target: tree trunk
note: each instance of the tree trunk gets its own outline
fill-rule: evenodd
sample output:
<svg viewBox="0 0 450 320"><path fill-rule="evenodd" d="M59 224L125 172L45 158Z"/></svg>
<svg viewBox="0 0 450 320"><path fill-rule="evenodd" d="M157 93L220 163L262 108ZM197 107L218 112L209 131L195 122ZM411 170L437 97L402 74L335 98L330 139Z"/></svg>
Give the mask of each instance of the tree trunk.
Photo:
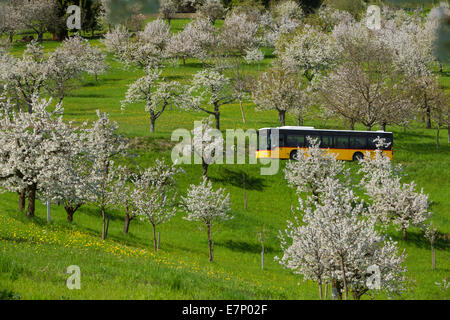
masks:
<svg viewBox="0 0 450 320"><path fill-rule="evenodd" d="M303 118L301 114L299 114L298 117L298 126L303 126L304 120L303 122Z"/></svg>
<svg viewBox="0 0 450 320"><path fill-rule="evenodd" d="M277 112L279 113L279 119L281 126L285 126L285 115L286 111L282 110Z"/></svg>
<svg viewBox="0 0 450 320"><path fill-rule="evenodd" d="M102 238L100 239L105 240L106 238L106 223L105 208L103 204L101 208L102 214Z"/></svg>
<svg viewBox="0 0 450 320"><path fill-rule="evenodd" d="M448 112L447 115L447 127L448 139L448 143L450 143L450 112Z"/></svg>
<svg viewBox="0 0 450 320"><path fill-rule="evenodd" d="M219 130L220 130L220 113L217 109L217 111L215 111L215 115L216 129Z"/></svg>
<svg viewBox="0 0 450 320"><path fill-rule="evenodd" d="M432 241L431 245L432 255L432 270L435 270L436 269L436 265L435 252L434 244Z"/></svg>
<svg viewBox="0 0 450 320"><path fill-rule="evenodd" d="M387 124L386 123L382 123L382 130L385 131L386 131L386 128Z"/></svg>
<svg viewBox="0 0 450 320"><path fill-rule="evenodd" d="M402 228L403 238L404 241L407 241L407 229L406 228Z"/></svg>
<svg viewBox="0 0 450 320"><path fill-rule="evenodd" d="M438 122L437 128L436 143L436 147L438 151L440 148L440 143L439 139L440 131L440 125Z"/></svg>
<svg viewBox="0 0 450 320"><path fill-rule="evenodd" d="M318 282L319 295L319 299L322 300L322 282L320 279Z"/></svg>
<svg viewBox="0 0 450 320"><path fill-rule="evenodd" d="M35 207L36 191L37 187L35 183L30 186L29 185L28 194L28 199L27 216L30 217L34 217L35 213Z"/></svg>
<svg viewBox="0 0 450 320"><path fill-rule="evenodd" d="M333 279L331 283L332 293L332 299L336 300L340 300L342 299L341 286L340 282L334 279Z"/></svg>
<svg viewBox="0 0 450 320"><path fill-rule="evenodd" d="M209 248L209 261L212 262L213 262L213 246L211 234L211 224L209 223L207 223L208 238Z"/></svg>
<svg viewBox="0 0 450 320"><path fill-rule="evenodd" d="M348 292L347 283L345 273L345 269L342 256L341 258L340 256L340 264L342 275L343 285L344 299L347 300L347 296Z"/></svg>
<svg viewBox="0 0 450 320"><path fill-rule="evenodd" d="M240 107L240 109L242 117L243 122L245 125L246 121L245 116L243 108L242 101L243 100L239 99Z"/></svg>
<svg viewBox="0 0 450 320"><path fill-rule="evenodd" d="M203 176L206 177L207 177L208 166L209 166L202 158L202 160Z"/></svg>
<svg viewBox="0 0 450 320"><path fill-rule="evenodd" d="M328 289L328 281L325 281L325 288L324 299L326 300L327 299Z"/></svg>
<svg viewBox="0 0 450 320"><path fill-rule="evenodd" d="M426 127L427 129L431 129L432 128L431 121L431 110L429 106L427 106L426 109Z"/></svg>
<svg viewBox="0 0 450 320"><path fill-rule="evenodd" d="M108 214L106 226L105 238L105 240L108 234L110 221L111 216L112 215Z"/></svg>
<svg viewBox="0 0 450 320"><path fill-rule="evenodd" d="M150 129L150 133L154 133L155 129L155 126L156 118L153 110L150 110L150 120L151 124Z"/></svg>
<svg viewBox="0 0 450 320"><path fill-rule="evenodd" d="M366 125L366 129L367 131L371 131L372 127L372 125Z"/></svg>
<svg viewBox="0 0 450 320"><path fill-rule="evenodd" d="M24 188L19 192L19 196L18 197L19 203L18 205L19 211L23 211L25 207L26 197L26 189Z"/></svg>
<svg viewBox="0 0 450 320"><path fill-rule="evenodd" d="M152 222L153 236L154 252L157 252L158 248L157 247L156 229L156 225L153 223Z"/></svg>
<svg viewBox="0 0 450 320"><path fill-rule="evenodd" d="M355 128L355 122L352 118L352 120L350 120L350 130L354 130Z"/></svg>
<svg viewBox="0 0 450 320"><path fill-rule="evenodd" d="M73 216L74 212L73 208L66 206L65 205L65 209L67 214L67 221L70 223L74 222L73 221Z"/></svg>
<svg viewBox="0 0 450 320"><path fill-rule="evenodd" d="M361 296L362 296L359 292L355 291L353 291L352 294L354 300L360 300Z"/></svg>
<svg viewBox="0 0 450 320"><path fill-rule="evenodd" d="M129 230L129 226L131 221L131 219L128 213L125 215L124 224L124 228L123 233L126 235L127 234Z"/></svg>

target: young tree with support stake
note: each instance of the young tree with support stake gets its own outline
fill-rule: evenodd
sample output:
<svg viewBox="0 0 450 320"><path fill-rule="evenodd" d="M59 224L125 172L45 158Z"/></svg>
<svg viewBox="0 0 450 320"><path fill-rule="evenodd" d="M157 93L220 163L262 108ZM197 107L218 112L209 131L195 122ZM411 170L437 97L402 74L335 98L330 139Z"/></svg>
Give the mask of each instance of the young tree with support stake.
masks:
<svg viewBox="0 0 450 320"><path fill-rule="evenodd" d="M187 215L186 219L190 221L199 221L204 222L207 228L209 248L209 261L213 263L213 250L212 227L213 222L228 220L234 218L229 213L231 208L230 195L225 193L224 189L220 188L214 191L212 187L212 183L205 177L203 177L203 181L198 185L190 185L186 197L181 196L182 202L182 208L186 211Z"/></svg>

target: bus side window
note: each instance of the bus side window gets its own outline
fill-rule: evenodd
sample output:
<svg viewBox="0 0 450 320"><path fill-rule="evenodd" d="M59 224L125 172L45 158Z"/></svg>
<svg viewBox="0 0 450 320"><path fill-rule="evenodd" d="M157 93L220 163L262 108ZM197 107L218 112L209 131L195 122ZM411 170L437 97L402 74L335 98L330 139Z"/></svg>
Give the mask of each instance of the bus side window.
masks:
<svg viewBox="0 0 450 320"><path fill-rule="evenodd" d="M347 136L335 136L334 139L334 147L337 148L341 148L345 149L349 147L349 137Z"/></svg>
<svg viewBox="0 0 450 320"><path fill-rule="evenodd" d="M320 147L325 148L332 148L333 146L333 137L330 135L322 135L321 138L321 143Z"/></svg>
<svg viewBox="0 0 450 320"><path fill-rule="evenodd" d="M290 147L304 147L305 143L305 137L302 135L292 135L288 134L287 137L287 146Z"/></svg>
<svg viewBox="0 0 450 320"><path fill-rule="evenodd" d="M363 136L350 136L350 148L357 149L363 149L367 148L367 137Z"/></svg>
<svg viewBox="0 0 450 320"><path fill-rule="evenodd" d="M286 142L286 135L283 133L282 135L280 132L279 137L279 147L285 147L286 145L285 140Z"/></svg>

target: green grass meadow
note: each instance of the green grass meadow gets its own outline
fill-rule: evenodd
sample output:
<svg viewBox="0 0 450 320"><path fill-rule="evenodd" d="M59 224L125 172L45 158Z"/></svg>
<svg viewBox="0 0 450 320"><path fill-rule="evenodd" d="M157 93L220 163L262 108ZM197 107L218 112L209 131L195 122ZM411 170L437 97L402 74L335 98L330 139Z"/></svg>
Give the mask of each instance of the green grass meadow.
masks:
<svg viewBox="0 0 450 320"><path fill-rule="evenodd" d="M124 212L113 209L107 241L101 241L101 214L99 208L87 205L76 211L72 225L66 222L64 207L52 205L52 222L46 222L46 208L42 202L37 203L36 217L30 219L17 210L17 195L12 193L0 194L0 298L11 299L318 299L318 285L284 269L273 258L282 255L277 233L285 228L287 220L292 219L291 206L296 206L298 199L293 189L287 186L282 170L286 163L282 161L277 175L265 176L260 175L261 164L230 165L210 165L208 175L216 187L224 187L231 195L233 219L213 226L214 262L209 264L206 228L201 224L183 219L185 213L181 211L170 221L158 227L161 237L160 251L153 253L151 225L133 219L128 236L123 234ZM438 227L441 236L436 245L436 270L431 270L431 252L429 243L418 229L410 228L407 242L402 240L400 232L390 229L389 234L407 254L408 288L398 299L447 299L450 293L441 291L435 283L450 278L450 148L447 142L447 130L440 130L441 149L436 149L436 129L425 129L423 123L412 123L409 128L387 127L395 133L394 162L403 164L406 175L404 181L414 180L430 197L433 223ZM119 132L131 140L130 159L123 159L124 163L136 162L145 167L161 157L170 162L171 147L176 143L170 141L171 132L178 128L193 129L193 121L206 117L205 113L184 111L171 107L156 121L156 133L149 134L150 121L143 104L134 104L121 111L120 102L124 97L128 86L144 73L138 69L126 69L109 54L107 60L112 68L96 82L93 77L86 76L79 86L64 99L65 120L77 123L95 120L97 109L108 113L120 126ZM221 129L245 129L279 125L276 112L257 112L250 100L244 104L247 122L243 124L238 103L223 106L221 112ZM193 74L203 67L197 60L188 60L186 65L168 66L162 71L165 79L187 83ZM185 173L180 175L178 181L179 192L184 195L189 184L201 182L202 165L183 165ZM77 264L81 270L81 290L69 290L66 285L66 267ZM321 128L345 129L346 125L339 120L318 120L312 112L305 120L305 124ZM261 247L256 235L264 225L270 234L265 244L265 269L261 270ZM254 71L267 69L274 55L267 48L266 57L260 64L249 67ZM446 91L450 93L450 66L445 67L441 82ZM244 211L244 196L241 179L244 173L248 176L247 183L248 208ZM172 21L173 31L181 30L188 20L176 19ZM16 42L12 52L19 55L26 46ZM53 50L59 43L44 40L46 50ZM296 118L288 116L286 125L296 125ZM357 171L358 163L347 163L353 173ZM102 46L99 40L91 40L91 45ZM375 299L388 298L383 294L376 294Z"/></svg>

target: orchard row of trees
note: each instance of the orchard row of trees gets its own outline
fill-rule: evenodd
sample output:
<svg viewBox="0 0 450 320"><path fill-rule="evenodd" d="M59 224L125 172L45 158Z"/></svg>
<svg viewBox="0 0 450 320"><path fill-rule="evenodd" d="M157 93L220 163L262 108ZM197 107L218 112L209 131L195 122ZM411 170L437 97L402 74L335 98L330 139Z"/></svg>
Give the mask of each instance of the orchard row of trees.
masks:
<svg viewBox="0 0 450 320"><path fill-rule="evenodd" d="M388 124L406 127L411 120L423 120L430 129L433 119L438 129L449 124L448 98L439 85L437 72L443 65L435 58L434 49L441 10L449 10L445 7L432 9L428 17L383 7L381 30L369 30L363 17L359 22L350 13L326 7L321 7L314 17L305 15L300 6L292 1L286 1L274 7L271 12L236 8L226 15L223 26L219 29L214 26L211 19L201 16L193 20L179 33L171 34L169 25L160 19L150 22L134 39L124 27L118 27L106 34L104 42L109 51L126 64L141 66L147 74L131 85L123 105L140 101L146 103L146 110L150 113L152 133L156 122L168 103L187 109L201 110L215 116L216 127L220 129L220 106L239 100L244 123L245 117L241 102L252 99L258 110L277 110L281 126L285 124L286 114L291 113L297 117L299 126L303 124L304 115L312 110L318 111L319 117L337 117L347 122L352 130L358 122L362 124L369 130L378 125L384 130ZM191 83L184 85L177 82L165 83L160 76L164 60L181 60L184 64L188 58L200 59L207 68L194 75ZM276 57L267 71L254 75L242 67L242 57L248 63L257 63L263 59L262 46L274 46Z"/></svg>
<svg viewBox="0 0 450 320"><path fill-rule="evenodd" d="M2 147L0 151L0 188L4 191L17 192L19 199L19 210L23 211L28 200L26 214L30 217L34 216L36 199L53 202L63 206L67 214L67 222L72 222L76 211L82 206L88 203L95 205L100 209L102 220L102 239L106 239L110 220L110 211L112 207L119 208L125 212L124 234L128 232L130 223L133 219L138 218L151 224L153 228L154 249L157 250L156 226L167 221L175 215L179 207L187 213L186 219L203 222L207 229L210 248L210 260L213 261L212 223L217 220L224 220L232 218L229 214L231 204L229 197L222 188L214 190L210 181L205 176L199 185L191 185L186 195L179 200L176 189L176 175L182 172L180 168L157 160L154 166L144 169L139 167L133 168L118 164L127 154L127 141L117 134L118 125L109 119L108 114L97 111L98 120L90 125L84 123L78 127L62 121L63 111L60 103L50 112L50 101L40 100L33 95L31 113L17 108L3 95L0 100L0 143Z"/></svg>

